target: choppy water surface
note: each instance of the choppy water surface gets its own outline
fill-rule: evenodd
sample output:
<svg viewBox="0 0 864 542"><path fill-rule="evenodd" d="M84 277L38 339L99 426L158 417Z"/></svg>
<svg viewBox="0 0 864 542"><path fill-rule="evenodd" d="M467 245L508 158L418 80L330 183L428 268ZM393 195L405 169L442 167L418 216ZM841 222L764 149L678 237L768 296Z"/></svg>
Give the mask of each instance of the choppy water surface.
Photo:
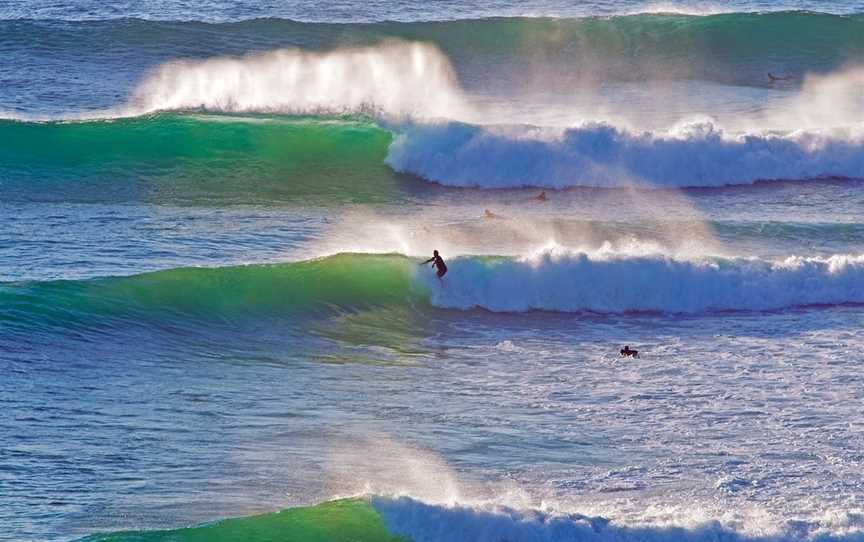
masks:
<svg viewBox="0 0 864 542"><path fill-rule="evenodd" d="M864 526L862 383L859 370L864 318L864 149L862 145L864 14L857 3L645 3L426 4L100 3L29 2L0 8L0 315L0 540L343 540L484 541L561 540L859 540ZM443 283L418 263L439 249L450 267ZM640 349L639 360L617 356L624 344Z"/></svg>

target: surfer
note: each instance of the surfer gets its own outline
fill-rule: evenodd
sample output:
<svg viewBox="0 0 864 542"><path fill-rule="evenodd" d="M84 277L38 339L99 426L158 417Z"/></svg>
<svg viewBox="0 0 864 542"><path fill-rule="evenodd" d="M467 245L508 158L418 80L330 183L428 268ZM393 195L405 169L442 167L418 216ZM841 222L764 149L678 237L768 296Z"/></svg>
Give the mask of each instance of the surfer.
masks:
<svg viewBox="0 0 864 542"><path fill-rule="evenodd" d="M625 347L624 348L620 350L620 355L623 357L632 357L637 358L639 357L638 352L638 350L630 349L629 345L625 345Z"/></svg>
<svg viewBox="0 0 864 542"><path fill-rule="evenodd" d="M439 280L443 280L443 276L447 273L448 269L443 259L439 254L437 250L433 250L433 257L421 263L421 265L432 263L436 267Z"/></svg>
<svg viewBox="0 0 864 542"><path fill-rule="evenodd" d="M788 76L776 76L768 72L767 74L769 82L772 83L779 81L786 81L790 79L790 77Z"/></svg>
<svg viewBox="0 0 864 542"><path fill-rule="evenodd" d="M533 198L534 199L538 201L544 202L548 200L547 195L545 190Z"/></svg>
<svg viewBox="0 0 864 542"><path fill-rule="evenodd" d="M502 218L501 216L487 209L484 210L484 215L483 215L485 219L498 219Z"/></svg>

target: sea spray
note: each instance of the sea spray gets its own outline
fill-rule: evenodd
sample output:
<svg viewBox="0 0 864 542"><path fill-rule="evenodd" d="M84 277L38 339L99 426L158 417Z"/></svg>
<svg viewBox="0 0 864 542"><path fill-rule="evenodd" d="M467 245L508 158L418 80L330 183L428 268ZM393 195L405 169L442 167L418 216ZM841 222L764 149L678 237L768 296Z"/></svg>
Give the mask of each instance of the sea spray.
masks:
<svg viewBox="0 0 864 542"><path fill-rule="evenodd" d="M234 58L173 61L158 67L142 81L134 91L130 106L136 113L170 110L202 109L225 112L274 112L296 114L379 112L392 115L455 116L464 106L456 78L448 59L435 47L427 44L390 41L374 46L318 52L290 48Z"/></svg>

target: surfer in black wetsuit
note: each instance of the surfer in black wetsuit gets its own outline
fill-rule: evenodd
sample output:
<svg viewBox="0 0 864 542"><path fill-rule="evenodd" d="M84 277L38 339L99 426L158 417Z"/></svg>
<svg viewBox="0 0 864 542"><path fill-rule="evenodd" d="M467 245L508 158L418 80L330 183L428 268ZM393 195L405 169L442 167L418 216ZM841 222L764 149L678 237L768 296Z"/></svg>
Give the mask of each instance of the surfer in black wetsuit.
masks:
<svg viewBox="0 0 864 542"><path fill-rule="evenodd" d="M769 72L767 75L768 77L769 82L772 83L780 81L786 81L790 80L790 76L776 76Z"/></svg>
<svg viewBox="0 0 864 542"><path fill-rule="evenodd" d="M439 254L437 250L433 250L433 257L421 263L421 265L432 263L436 267L439 280L443 279L443 277L447 272L447 267L443 259Z"/></svg>

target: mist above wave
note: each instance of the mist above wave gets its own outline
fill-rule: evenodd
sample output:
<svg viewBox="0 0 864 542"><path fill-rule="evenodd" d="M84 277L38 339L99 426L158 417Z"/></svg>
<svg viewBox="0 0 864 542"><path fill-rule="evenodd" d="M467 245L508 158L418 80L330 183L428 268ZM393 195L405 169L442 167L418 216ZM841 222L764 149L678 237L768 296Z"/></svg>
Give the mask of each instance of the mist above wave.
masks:
<svg viewBox="0 0 864 542"><path fill-rule="evenodd" d="M313 52L296 49L285 49L241 57L219 57L202 60L178 60L161 65L145 78L134 91L130 104L130 110L140 113L168 110L200 109L223 112L273 112L293 114L337 114L362 112L407 115L455 116L463 107L462 98L455 75L447 58L434 47L426 44L391 41L369 47L338 49L327 52Z"/></svg>

